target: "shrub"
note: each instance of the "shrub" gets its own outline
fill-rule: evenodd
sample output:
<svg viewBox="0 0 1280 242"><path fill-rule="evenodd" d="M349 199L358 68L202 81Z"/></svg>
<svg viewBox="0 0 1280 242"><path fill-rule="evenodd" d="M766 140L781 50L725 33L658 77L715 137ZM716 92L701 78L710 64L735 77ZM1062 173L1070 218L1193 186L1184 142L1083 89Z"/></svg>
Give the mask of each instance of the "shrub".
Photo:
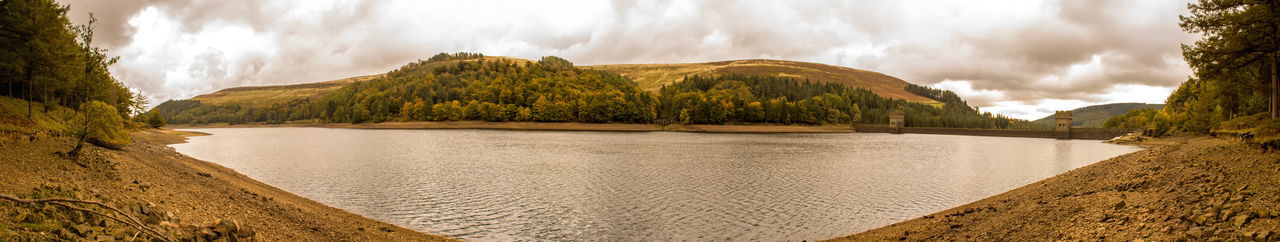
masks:
<svg viewBox="0 0 1280 242"><path fill-rule="evenodd" d="M86 141L95 145L106 148L115 149L119 149L131 143L128 132L124 126L124 120L119 116L117 111L114 107L99 101L93 101L81 105L82 115L80 125L86 125L86 127L79 127L84 133Z"/></svg>

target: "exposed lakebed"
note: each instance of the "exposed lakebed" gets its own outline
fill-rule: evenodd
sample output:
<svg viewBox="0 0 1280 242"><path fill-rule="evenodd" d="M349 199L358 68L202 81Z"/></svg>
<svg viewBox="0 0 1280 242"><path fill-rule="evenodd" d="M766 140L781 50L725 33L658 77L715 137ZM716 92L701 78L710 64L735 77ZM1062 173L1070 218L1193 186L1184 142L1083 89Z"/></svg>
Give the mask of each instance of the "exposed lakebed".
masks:
<svg viewBox="0 0 1280 242"><path fill-rule="evenodd" d="M1098 141L904 134L711 134L707 133L460 130L376 130L312 128L217 128L193 130L214 135L191 138L190 143L172 145L181 153L226 166L258 180L329 205L424 232L458 238L488 240L676 240L806 240L830 238L866 230L967 203L1140 148L1105 144Z"/></svg>

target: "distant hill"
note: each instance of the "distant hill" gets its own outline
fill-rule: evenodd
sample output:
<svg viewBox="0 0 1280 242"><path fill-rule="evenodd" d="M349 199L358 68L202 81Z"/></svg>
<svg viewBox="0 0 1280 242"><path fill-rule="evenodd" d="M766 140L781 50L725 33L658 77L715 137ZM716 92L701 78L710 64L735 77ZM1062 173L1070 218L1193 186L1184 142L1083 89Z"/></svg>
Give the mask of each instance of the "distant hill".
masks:
<svg viewBox="0 0 1280 242"><path fill-rule="evenodd" d="M815 63L779 60L756 59L697 63L661 64L631 64L584 66L586 68L605 70L617 73L630 78L639 84L642 89L654 92L664 85L669 85L682 79L686 76L734 74L787 77L818 82L830 82L842 84L846 86L866 89L884 97L924 103L936 103L935 100L906 91L906 87L909 83L901 79L877 72Z"/></svg>
<svg viewBox="0 0 1280 242"><path fill-rule="evenodd" d="M611 71L633 79L643 90L655 92L663 85L669 85L684 78L685 76L735 74L778 76L812 80L819 82L833 82L853 87L863 88L885 97L923 103L941 103L933 99L908 92L905 88L909 83L898 78L876 72L822 64L779 60L752 59L699 63L669 64L634 64L583 66L583 68ZM270 86L253 86L229 88L191 98L199 103L220 105L233 104L250 107L267 107L304 99L313 99L329 93L349 83L367 81L381 77L385 74L377 74L313 83ZM489 60L508 60L523 63L533 63L528 60L506 57L487 56L480 58L462 61ZM447 61L440 64L457 62Z"/></svg>
<svg viewBox="0 0 1280 242"><path fill-rule="evenodd" d="M862 123L885 123L890 110L899 109L909 118L908 125L927 127L1011 128L1028 126L1030 122L979 113L952 92L916 85L882 73L807 62L756 59L699 63L578 66L557 57L545 57L537 62L515 58L486 56L476 53L443 54L411 63L385 74L363 76L306 84L230 88L188 99L167 101L154 108L172 123L200 123L367 122L445 120L616 122L646 122L653 119L680 120L692 123L757 122L822 124L827 123L847 123L857 119L852 104L860 106ZM661 87L689 82L686 78L704 80L702 85L689 85L672 91L668 98L659 94ZM545 116L535 103L543 96L558 110L568 112ZM759 111L782 116L758 117ZM665 106L651 102L663 97ZM460 115L449 113L456 105ZM727 82L726 87L715 87L719 82Z"/></svg>
<svg viewBox="0 0 1280 242"><path fill-rule="evenodd" d="M1127 103L1115 103L1111 104L1107 104L1088 106L1072 110L1073 114L1073 121L1071 125L1088 128L1101 128L1108 118L1113 116L1125 114L1131 110L1138 109L1159 109L1163 108L1164 104ZM1050 126L1054 126L1054 115L1050 115L1032 122Z"/></svg>
<svg viewBox="0 0 1280 242"><path fill-rule="evenodd" d="M383 76L383 74L361 76L321 82L290 85L264 86L249 86L224 89L213 93L201 95L191 98L206 104L229 104L233 103L251 106L264 106L277 103L281 103L296 99L318 97L333 91L349 83L365 81Z"/></svg>

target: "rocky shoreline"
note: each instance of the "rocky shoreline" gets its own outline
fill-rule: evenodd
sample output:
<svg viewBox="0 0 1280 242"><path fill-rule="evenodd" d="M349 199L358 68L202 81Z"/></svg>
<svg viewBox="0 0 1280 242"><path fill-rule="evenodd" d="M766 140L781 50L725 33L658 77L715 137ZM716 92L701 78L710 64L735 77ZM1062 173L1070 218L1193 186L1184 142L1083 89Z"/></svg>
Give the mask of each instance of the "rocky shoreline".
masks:
<svg viewBox="0 0 1280 242"><path fill-rule="evenodd" d="M0 186L0 193L15 199L0 199L0 241L97 240L156 240L209 241L216 240L315 241L443 241L447 238L425 234L327 206L264 184L221 166L179 154L165 144L185 141L183 136L200 134L161 130L145 130L132 133L134 144L117 151L91 147L79 161L73 161L61 155L73 143L66 137L43 138L32 141L0 144ZM101 202L103 206L79 202L33 202L52 198L91 202Z"/></svg>
<svg viewBox="0 0 1280 242"><path fill-rule="evenodd" d="M1220 139L1199 137L1145 140L1138 144L1150 149L1113 158L975 202L903 222L833 240L837 241L928 240L952 240L985 241L1015 239L1022 240L1236 240L1275 241L1280 239L1280 154L1264 152L1253 145Z"/></svg>

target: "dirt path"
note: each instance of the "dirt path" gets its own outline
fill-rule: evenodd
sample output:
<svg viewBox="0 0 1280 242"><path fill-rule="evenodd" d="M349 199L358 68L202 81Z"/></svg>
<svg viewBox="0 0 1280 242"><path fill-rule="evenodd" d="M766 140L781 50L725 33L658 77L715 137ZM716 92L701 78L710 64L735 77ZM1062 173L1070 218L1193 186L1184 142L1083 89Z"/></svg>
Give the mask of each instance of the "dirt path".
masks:
<svg viewBox="0 0 1280 242"><path fill-rule="evenodd" d="M1280 160L1280 154L1266 154L1255 148L1238 143L1212 138L1176 138L1147 143L1153 148L1110 159L972 203L922 217L834 240L878 241L883 240L925 240L938 241L967 240L983 241L1006 240L1132 240L1138 239L1160 241L1187 239L1196 240L1251 240L1276 241L1280 236Z"/></svg>
<svg viewBox="0 0 1280 242"><path fill-rule="evenodd" d="M148 130L133 133L135 144L118 151L91 147L80 164L59 156L58 152L69 150L71 142L64 138L50 138L27 143L5 144L0 150L0 193L26 197L55 194L105 202L129 211L134 216L147 219L150 226L176 234L184 233L182 228L196 226L195 233L206 232L197 228L214 226L219 221L235 221L235 225L249 231L257 239L269 241L303 241L326 240L361 241L438 241L446 238L421 233L363 217L315 202L256 181L222 166L181 155L164 144L184 141L181 135L199 135L194 133ZM103 239L125 240L137 234L124 226L83 221L78 215L50 213L44 209L58 210L50 207L19 206L8 201L0 201L0 240Z"/></svg>

